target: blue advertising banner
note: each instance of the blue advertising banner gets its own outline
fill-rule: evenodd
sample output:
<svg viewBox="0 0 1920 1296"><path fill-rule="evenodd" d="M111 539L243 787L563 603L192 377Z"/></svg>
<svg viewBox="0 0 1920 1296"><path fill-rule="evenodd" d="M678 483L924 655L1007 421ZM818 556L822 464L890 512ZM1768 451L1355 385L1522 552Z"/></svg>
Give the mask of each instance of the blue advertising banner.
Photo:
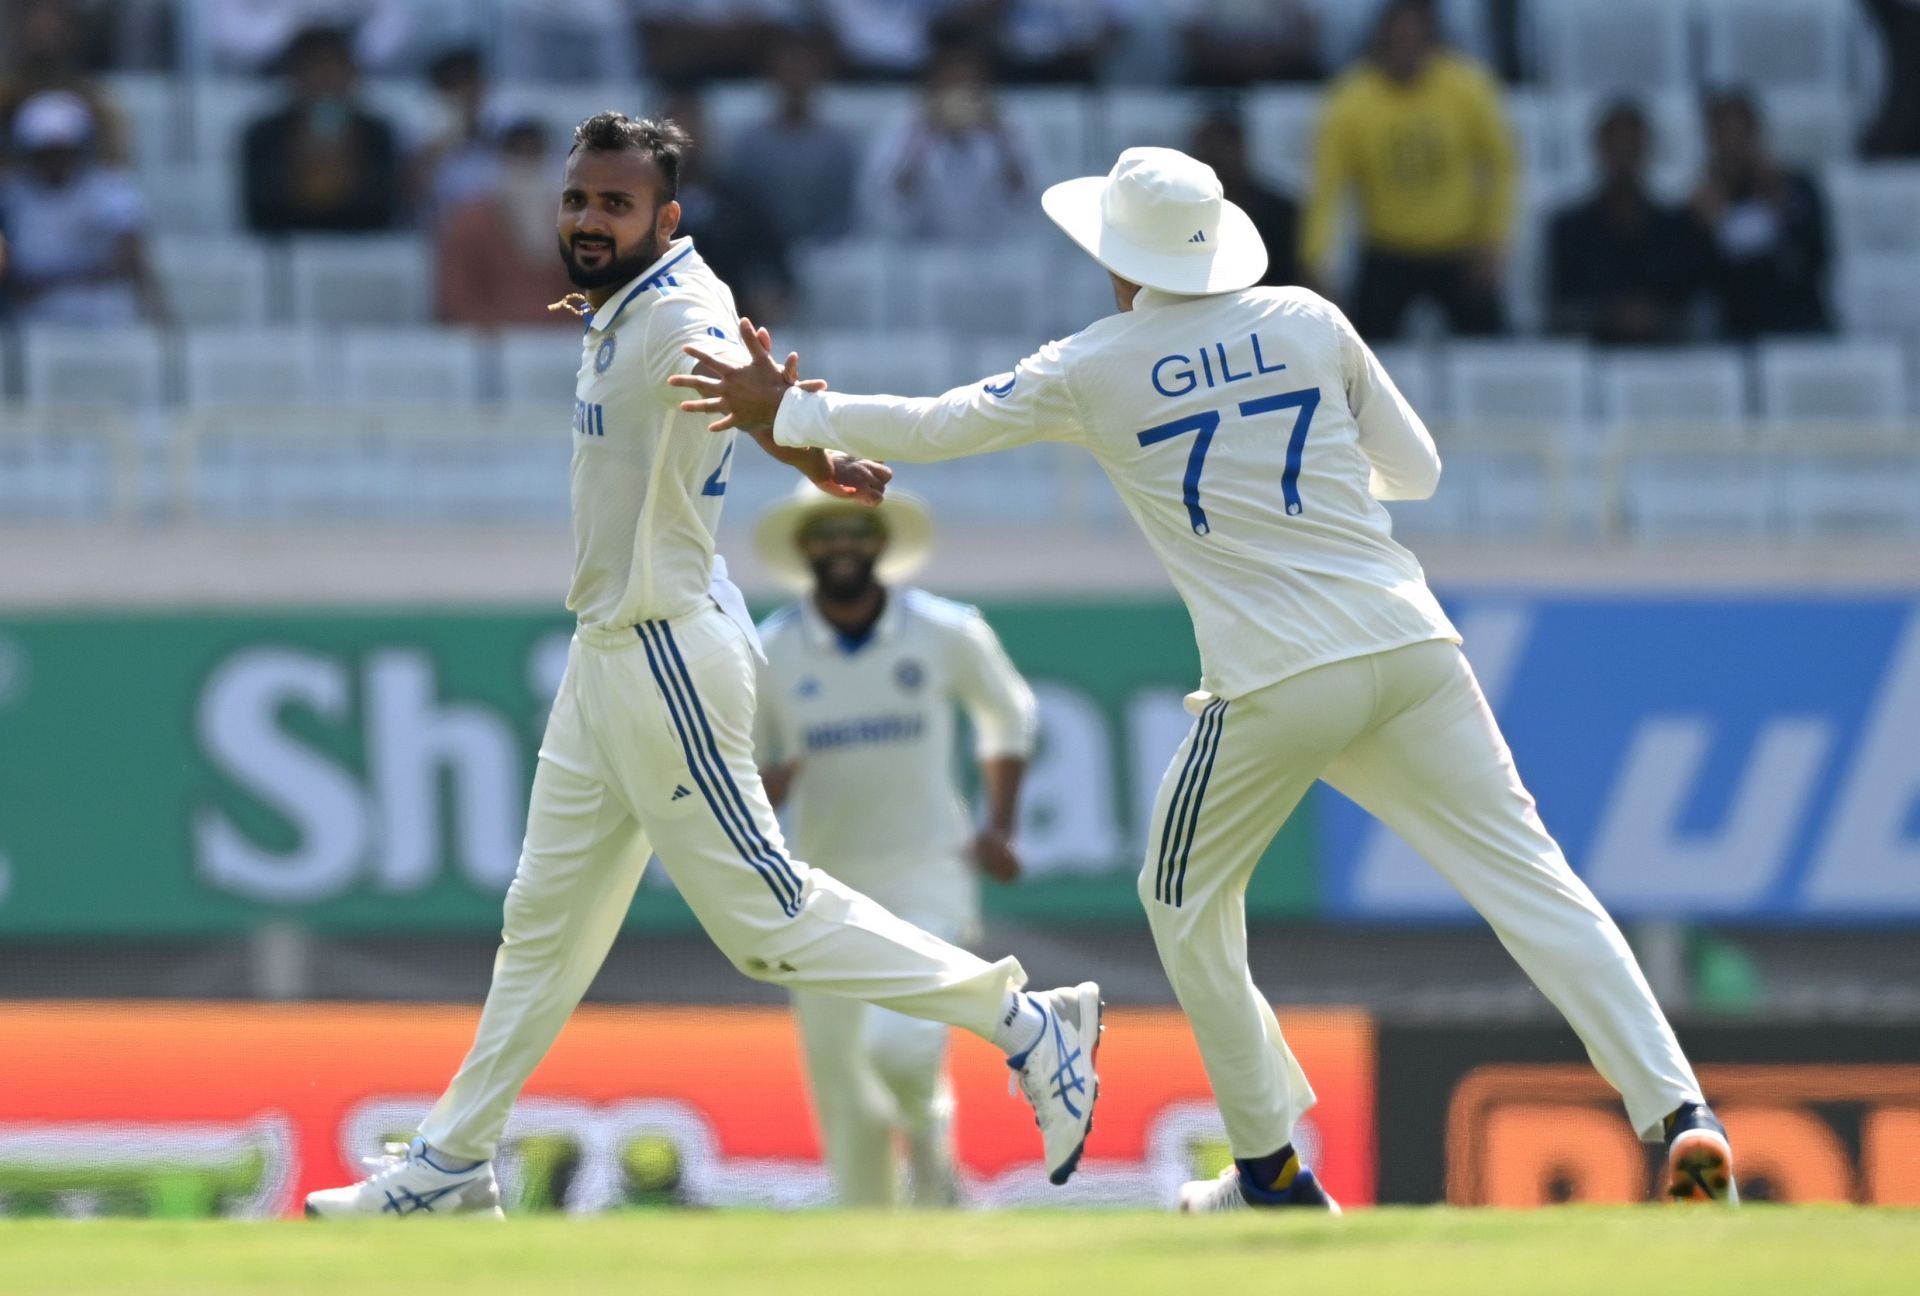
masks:
<svg viewBox="0 0 1920 1296"><path fill-rule="evenodd" d="M1548 827L1601 899L1620 917L1692 917L1765 922L1910 921L1920 917L1920 602L1863 598L1558 597L1530 595L1509 598L1481 595L1450 602L1468 651ZM1330 916L1357 919L1457 920L1469 912L1453 891L1395 836L1324 785L1316 790L1323 901Z"/></svg>

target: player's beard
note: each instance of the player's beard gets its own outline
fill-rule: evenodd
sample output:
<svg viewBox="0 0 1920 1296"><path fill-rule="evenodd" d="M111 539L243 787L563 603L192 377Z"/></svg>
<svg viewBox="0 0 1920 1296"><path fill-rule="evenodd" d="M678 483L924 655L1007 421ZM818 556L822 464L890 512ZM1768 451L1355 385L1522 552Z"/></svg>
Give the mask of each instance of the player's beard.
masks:
<svg viewBox="0 0 1920 1296"><path fill-rule="evenodd" d="M638 277L645 269L659 259L660 251L657 236L651 232L624 256L617 243L612 243L612 253L603 265L593 268L582 267L575 261L573 244L582 240L582 236L576 234L572 241L562 237L559 243L560 255L570 280L576 288L589 289L617 286ZM600 240L588 239L592 243Z"/></svg>
<svg viewBox="0 0 1920 1296"><path fill-rule="evenodd" d="M877 559L841 554L837 554L813 562L811 566L816 588L821 598L830 603L851 603L864 596L875 584L874 573Z"/></svg>

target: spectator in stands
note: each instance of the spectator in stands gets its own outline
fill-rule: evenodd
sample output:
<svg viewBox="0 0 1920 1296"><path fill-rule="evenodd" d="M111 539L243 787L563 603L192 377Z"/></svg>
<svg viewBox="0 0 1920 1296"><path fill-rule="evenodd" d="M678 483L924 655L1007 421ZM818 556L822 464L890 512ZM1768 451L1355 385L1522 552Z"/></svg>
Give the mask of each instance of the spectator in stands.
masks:
<svg viewBox="0 0 1920 1296"><path fill-rule="evenodd" d="M1504 248L1512 217L1515 162L1495 83L1479 65L1440 46L1430 0L1390 0L1381 16L1370 57L1338 80L1329 92L1317 146L1314 184L1304 222L1301 253L1304 268L1324 285L1328 280L1338 214L1350 189L1358 194L1363 242L1359 280L1351 296L1351 319L1364 337L1397 337L1407 308L1421 299L1437 303L1455 332L1472 335L1496 334L1505 327L1500 293Z"/></svg>
<svg viewBox="0 0 1920 1296"><path fill-rule="evenodd" d="M0 138L6 138L20 105L43 92L57 90L72 94L84 102L92 119L95 155L104 165L121 166L131 162L121 116L104 86L86 71L86 29L70 0L24 0L10 7L5 24L5 68L0 70Z"/></svg>
<svg viewBox="0 0 1920 1296"><path fill-rule="evenodd" d="M732 290L741 312L758 321L780 322L790 317L793 286L786 239L751 194L730 184L722 142L710 134L699 97L685 87L670 94L663 106L665 116L683 127L695 143L681 157L677 196L681 209L680 232L693 238L702 258Z"/></svg>
<svg viewBox="0 0 1920 1296"><path fill-rule="evenodd" d="M500 125L486 121L488 86L478 49L462 47L440 53L429 66L428 76L436 95L435 120L409 161L410 185L415 212L422 223L432 224L459 202L492 192L500 162Z"/></svg>
<svg viewBox="0 0 1920 1296"><path fill-rule="evenodd" d="M445 323L484 328L548 324L575 325L574 316L548 311L548 306L572 291L555 239L561 169L552 153L544 123L528 118L507 121L495 138L497 157L488 188L457 200L447 208L435 234L439 317Z"/></svg>
<svg viewBox="0 0 1920 1296"><path fill-rule="evenodd" d="M302 33L321 26L340 33L357 65L387 71L405 63L413 40L416 14L409 0L198 0L211 60L222 70L254 73L267 71Z"/></svg>
<svg viewBox="0 0 1920 1296"><path fill-rule="evenodd" d="M923 70L934 56L934 25L945 0L813 0L834 36L848 74L863 78L907 78Z"/></svg>
<svg viewBox="0 0 1920 1296"><path fill-rule="evenodd" d="M1292 198L1263 184L1254 173L1248 158L1242 120L1239 111L1222 108L1210 112L1197 127L1189 150L1192 156L1212 167L1220 179L1226 198L1248 213L1269 253L1268 273L1260 282L1277 287L1300 282L1297 253L1299 217L1297 205Z"/></svg>
<svg viewBox="0 0 1920 1296"><path fill-rule="evenodd" d="M1548 236L1549 324L1555 331L1582 334L1602 343L1646 345L1681 341L1687 326L1687 305L1698 289L1698 241L1685 211L1659 202L1649 191L1645 178L1652 134L1645 116L1635 104L1623 101L1612 106L1600 119L1593 138L1601 177L1592 195L1555 213Z"/></svg>
<svg viewBox="0 0 1920 1296"><path fill-rule="evenodd" d="M830 52L821 38L802 37L775 43L768 62L767 77L778 93L778 104L772 117L746 130L731 145L728 173L731 184L759 207L782 239L792 242L839 240L849 232L859 165L859 148L851 131L821 118L817 109L818 92L827 70Z"/></svg>
<svg viewBox="0 0 1920 1296"><path fill-rule="evenodd" d="M96 163L91 109L77 95L64 91L47 91L23 103L13 117L10 140L18 164L0 184L0 227L6 228L11 254L4 285L15 315L30 322L80 326L106 326L163 320L164 310L146 253L147 211L138 188L128 173Z"/></svg>
<svg viewBox="0 0 1920 1296"><path fill-rule="evenodd" d="M400 218L401 179L395 132L385 120L364 109L356 99L356 70L347 36L334 28L313 28L296 35L284 59L292 90L287 105L252 123L244 134L243 163L247 224L260 233L377 231L394 227Z"/></svg>
<svg viewBox="0 0 1920 1296"><path fill-rule="evenodd" d="M633 16L626 0L495 0L490 16L496 30L494 68L502 80L556 82L618 82L635 80L639 67Z"/></svg>
<svg viewBox="0 0 1920 1296"><path fill-rule="evenodd" d="M717 78L744 77L756 73L763 51L781 40L782 29L797 24L803 16L801 0L709 0L695 7L680 0L634 0L640 19L640 39L651 75L668 84L689 84Z"/></svg>
<svg viewBox="0 0 1920 1296"><path fill-rule="evenodd" d="M1886 62L1882 102L1862 142L1862 153L1869 158L1920 157L1920 0L1864 0L1883 39Z"/></svg>
<svg viewBox="0 0 1920 1296"><path fill-rule="evenodd" d="M923 80L920 108L876 148L863 183L865 211L880 230L909 239L975 241L1004 237L1009 229L1030 220L1034 171L1027 152L1000 115L990 82L988 60L979 45L956 40L941 47Z"/></svg>
<svg viewBox="0 0 1920 1296"><path fill-rule="evenodd" d="M1770 153L1757 107L1745 91L1725 90L1709 96L1704 107L1709 160L1693 199L1693 216L1707 245L1709 295L1717 306L1720 335L1742 341L1771 333L1822 332L1831 327L1825 294L1830 257L1829 230L1823 195L1809 176L1785 169Z"/></svg>
<svg viewBox="0 0 1920 1296"><path fill-rule="evenodd" d="M1009 79L1024 82L1088 82L1095 79L1101 57L1114 30L1115 0L950 0L938 23L940 29L992 34L1000 71Z"/></svg>
<svg viewBox="0 0 1920 1296"><path fill-rule="evenodd" d="M1319 28L1314 6L1304 0L1177 0L1176 7L1182 11L1181 38L1186 82L1204 86L1241 86L1260 81L1317 79L1321 72Z"/></svg>

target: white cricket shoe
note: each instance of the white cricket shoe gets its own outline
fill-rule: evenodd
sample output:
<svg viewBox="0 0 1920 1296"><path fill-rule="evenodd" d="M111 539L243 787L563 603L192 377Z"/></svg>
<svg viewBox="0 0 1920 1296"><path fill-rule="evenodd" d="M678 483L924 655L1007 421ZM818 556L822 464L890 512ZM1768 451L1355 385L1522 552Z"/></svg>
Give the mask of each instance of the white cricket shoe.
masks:
<svg viewBox="0 0 1920 1296"><path fill-rule="evenodd" d="M374 1173L356 1184L308 1193L305 1204L306 1217L318 1219L370 1216L407 1217L419 1212L433 1215L484 1214L503 1219L498 1186L490 1161L471 1164L463 1169L447 1169L434 1161L432 1150L418 1137L409 1144L389 1143L383 1156L363 1158Z"/></svg>
<svg viewBox="0 0 1920 1296"><path fill-rule="evenodd" d="M1030 996L1046 1017L1039 1039L1024 1052L1008 1059L1019 1089L1032 1107L1043 1138L1044 1157L1051 1184L1065 1185L1079 1165L1091 1127L1099 1088L1095 1064L1102 1029L1102 1006L1098 985L1091 981Z"/></svg>
<svg viewBox="0 0 1920 1296"><path fill-rule="evenodd" d="M1289 1207L1302 1207L1323 1210L1338 1215L1342 1210L1337 1203L1318 1183L1311 1170L1301 1167L1288 1191L1281 1193L1260 1193L1257 1200L1250 1197L1243 1184L1237 1166L1229 1165L1216 1179L1187 1182L1180 1190L1177 1209L1179 1213L1195 1214Z"/></svg>

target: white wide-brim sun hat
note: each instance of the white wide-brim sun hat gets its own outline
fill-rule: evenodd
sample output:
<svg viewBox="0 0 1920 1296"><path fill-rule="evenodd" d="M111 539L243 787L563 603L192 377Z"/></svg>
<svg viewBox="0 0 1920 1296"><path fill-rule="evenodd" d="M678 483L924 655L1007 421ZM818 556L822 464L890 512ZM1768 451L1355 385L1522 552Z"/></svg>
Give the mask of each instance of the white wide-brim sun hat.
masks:
<svg viewBox="0 0 1920 1296"><path fill-rule="evenodd" d="M932 516L923 501L910 493L889 491L881 504L870 506L828 496L810 482L802 481L790 496L766 510L756 526L755 547L766 569L783 584L800 591L812 587L813 572L798 548L799 533L809 521L827 512L874 512L886 532L887 543L875 566L876 577L884 584L896 584L918 570L930 556L933 534Z"/></svg>
<svg viewBox="0 0 1920 1296"><path fill-rule="evenodd" d="M1104 267L1132 283L1173 294L1201 295L1235 291L1257 284L1266 272L1269 254L1253 222L1243 209L1225 199L1220 181L1212 167L1173 149L1141 147L1124 150L1108 176L1084 177L1055 184L1043 193L1042 204L1049 218Z"/></svg>

